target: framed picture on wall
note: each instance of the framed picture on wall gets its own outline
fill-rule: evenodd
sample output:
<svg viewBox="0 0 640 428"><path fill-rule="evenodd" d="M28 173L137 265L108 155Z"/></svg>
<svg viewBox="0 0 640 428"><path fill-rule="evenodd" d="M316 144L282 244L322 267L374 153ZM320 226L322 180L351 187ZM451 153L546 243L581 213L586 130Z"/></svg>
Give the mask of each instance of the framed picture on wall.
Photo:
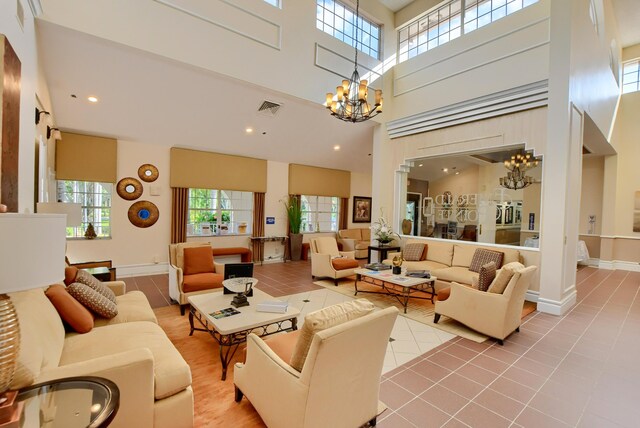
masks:
<svg viewBox="0 0 640 428"><path fill-rule="evenodd" d="M371 223L371 205L372 197L353 196L353 214L352 223Z"/></svg>

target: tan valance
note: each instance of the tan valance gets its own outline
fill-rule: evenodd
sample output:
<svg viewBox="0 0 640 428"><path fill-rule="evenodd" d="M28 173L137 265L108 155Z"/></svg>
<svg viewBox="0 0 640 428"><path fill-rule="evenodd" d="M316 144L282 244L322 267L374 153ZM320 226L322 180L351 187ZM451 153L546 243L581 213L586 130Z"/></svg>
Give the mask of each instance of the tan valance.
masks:
<svg viewBox="0 0 640 428"><path fill-rule="evenodd" d="M295 164L289 164L289 194L325 196L348 198L350 197L350 191L351 173L348 171L324 168Z"/></svg>
<svg viewBox="0 0 640 428"><path fill-rule="evenodd" d="M113 139L66 132L62 132L62 139L56 142L56 180L71 180L113 183L117 182L117 140Z"/></svg>
<svg viewBox="0 0 640 428"><path fill-rule="evenodd" d="M267 182L267 161L259 159L208 152L177 148L172 148L170 155L170 187L177 187L262 192L266 192Z"/></svg>

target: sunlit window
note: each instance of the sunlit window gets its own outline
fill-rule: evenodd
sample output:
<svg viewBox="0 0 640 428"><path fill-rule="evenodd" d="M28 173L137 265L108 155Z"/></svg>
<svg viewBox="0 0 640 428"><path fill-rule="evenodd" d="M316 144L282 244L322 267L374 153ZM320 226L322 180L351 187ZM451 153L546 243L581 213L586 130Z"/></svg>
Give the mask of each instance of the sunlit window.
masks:
<svg viewBox="0 0 640 428"><path fill-rule="evenodd" d="M107 238L111 236L110 218L112 185L111 183L105 183L67 180L57 180L57 201L65 203L78 203L82 205L82 222L80 227L66 227L66 234L67 238L82 238L90 222L93 226L96 234L98 238Z"/></svg>
<svg viewBox="0 0 640 428"><path fill-rule="evenodd" d="M625 63L623 66L623 86L622 93L628 93L638 91L640 90L640 63L639 59L634 61Z"/></svg>
<svg viewBox="0 0 640 428"><path fill-rule="evenodd" d="M332 0L317 0L317 9L316 24L318 29L323 31L342 41L366 54L380 60L380 40L381 30L380 26L360 16L358 23L358 47L355 46L355 32L356 24L355 19L356 15L355 11L345 4Z"/></svg>
<svg viewBox="0 0 640 428"><path fill-rule="evenodd" d="M318 196L302 195L301 199L302 223L301 231L306 232L337 232L339 219L339 204L340 202L338 197L330 197Z"/></svg>
<svg viewBox="0 0 640 428"><path fill-rule="evenodd" d="M253 193L249 192L206 189L191 189L189 191L187 236L204 236L251 233L251 227L253 219Z"/></svg>
<svg viewBox="0 0 640 428"><path fill-rule="evenodd" d="M398 30L398 61L402 62L475 30L514 12L537 2L539 0L452 0L443 2L425 15L418 18Z"/></svg>
<svg viewBox="0 0 640 428"><path fill-rule="evenodd" d="M280 7L280 0L263 0L266 2L271 5L276 7Z"/></svg>

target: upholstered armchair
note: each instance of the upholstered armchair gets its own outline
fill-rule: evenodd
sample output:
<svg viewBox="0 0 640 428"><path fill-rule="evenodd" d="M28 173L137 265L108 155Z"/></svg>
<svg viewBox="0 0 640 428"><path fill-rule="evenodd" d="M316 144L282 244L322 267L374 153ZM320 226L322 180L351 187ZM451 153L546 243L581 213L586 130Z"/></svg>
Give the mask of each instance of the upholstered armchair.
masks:
<svg viewBox="0 0 640 428"><path fill-rule="evenodd" d="M373 306L368 302L372 310L365 315L336 325L326 319L311 321L308 314L301 331L272 336L264 341L255 334L248 335L246 363L235 363L234 378L237 403L245 394L267 426L283 428L358 427L369 422L371 426L375 425L377 415L384 411L384 405L378 401L380 380L387 345L398 311L394 306L373 313ZM300 370L296 370L289 362L294 365L295 355L305 335L307 322L315 327L331 325L327 328L312 334L310 347Z"/></svg>
<svg viewBox="0 0 640 428"><path fill-rule="evenodd" d="M312 278L321 277L328 277L333 279L336 286L338 283L338 279L354 275L354 270L360 266L355 259L355 251L339 251L337 244L336 239L331 237L322 237L311 240L310 245L311 252Z"/></svg>
<svg viewBox="0 0 640 428"><path fill-rule="evenodd" d="M514 331L519 331L522 311L526 293L529 287L532 277L537 269L537 266L530 266L519 270L514 273L502 294L479 290L452 281L448 294L445 290L438 293L438 299L435 303L435 310L434 323L438 322L442 314L458 321L474 330L494 338L502 345L504 339Z"/></svg>
<svg viewBox="0 0 640 428"><path fill-rule="evenodd" d="M224 264L214 263L212 249L208 242L194 242L190 243L169 244L169 293L171 298L177 301L180 305L182 315L184 315L188 302L188 296L199 294L210 292L213 288L221 288L224 274ZM198 257L194 253L190 264L188 255L185 265L185 250L189 253L193 249L204 248L205 246L208 250L209 259L204 260L204 257Z"/></svg>

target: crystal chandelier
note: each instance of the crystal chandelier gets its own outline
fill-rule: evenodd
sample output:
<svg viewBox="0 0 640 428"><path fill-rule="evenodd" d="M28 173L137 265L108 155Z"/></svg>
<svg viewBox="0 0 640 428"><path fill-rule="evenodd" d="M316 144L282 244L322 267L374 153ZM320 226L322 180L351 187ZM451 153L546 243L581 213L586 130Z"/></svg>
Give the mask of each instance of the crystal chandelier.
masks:
<svg viewBox="0 0 640 428"><path fill-rule="evenodd" d="M502 187L509 189L518 190L526 187L533 183L534 181L533 177L526 175L526 171L532 168L537 167L540 161L538 158L534 158L531 153L517 154L510 157L512 158L504 161L504 165L508 172L506 176L499 179Z"/></svg>
<svg viewBox="0 0 640 428"><path fill-rule="evenodd" d="M333 116L343 121L356 123L368 120L382 112L382 90L375 90L375 103L371 106L367 100L369 88L367 79L360 80L360 76L358 72L358 40L359 30L358 26L359 20L359 0L356 4L355 37L355 69L349 80L344 79L341 85L336 87L336 101L332 93L327 93L326 98L326 108L330 110Z"/></svg>

